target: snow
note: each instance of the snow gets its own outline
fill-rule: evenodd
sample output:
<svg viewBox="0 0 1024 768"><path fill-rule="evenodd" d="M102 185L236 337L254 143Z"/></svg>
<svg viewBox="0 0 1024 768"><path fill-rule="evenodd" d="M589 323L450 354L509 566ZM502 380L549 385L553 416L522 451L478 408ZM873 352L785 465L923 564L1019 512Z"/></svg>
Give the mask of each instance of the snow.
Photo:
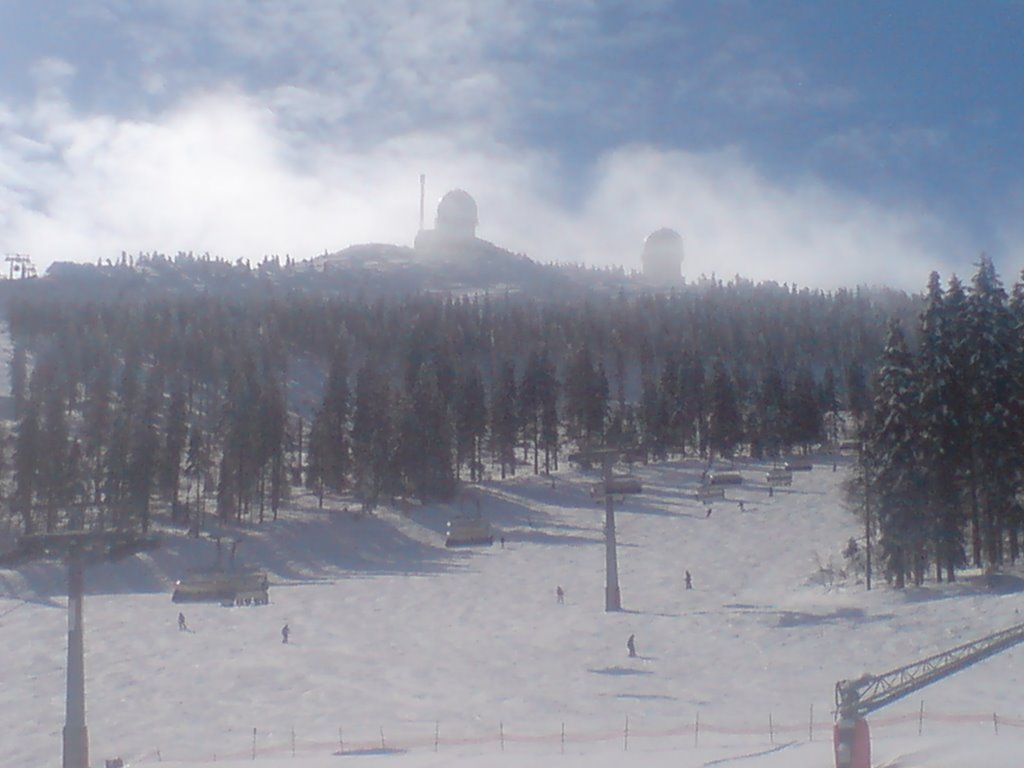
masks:
<svg viewBox="0 0 1024 768"><path fill-rule="evenodd" d="M842 501L843 458L818 457L813 471L794 473L792 486L768 494L762 462L736 462L744 485L728 488L710 517L693 497L703 466L692 460L635 467L645 491L615 504L623 612L604 612L603 508L588 495L596 475L566 469L551 480L530 475L473 486L453 505L394 504L363 517L333 501L321 512L310 497L295 498L278 522L223 531L240 539L238 558L271 572L271 605L263 607L179 606L169 600L174 578L214 561L214 543L169 533L159 551L88 570L85 602L87 710L92 765L118 755L129 765L252 764L254 727L257 763L266 766L376 765L391 768L486 765L583 766L630 765L647 767L738 766L808 768L832 765L831 714L835 681L885 671L1020 622L1022 580L1012 571L996 581L968 571L960 581L897 592L883 585L868 593L839 554L861 526ZM1019 766L1024 740L1024 702L1019 647L977 665L871 715L874 765L896 767ZM57 566L40 564L0 573L0 670L0 766L53 764L59 759L63 721L66 620L63 574ZM477 504L507 544L456 550L443 547L447 517L475 510ZM639 657L628 659L625 642L635 632ZM177 611L183 610L191 632L177 631ZM291 642L281 644L280 628L288 622ZM693 590L684 590L684 571L693 574ZM555 602L557 585L565 589L565 605Z"/></svg>

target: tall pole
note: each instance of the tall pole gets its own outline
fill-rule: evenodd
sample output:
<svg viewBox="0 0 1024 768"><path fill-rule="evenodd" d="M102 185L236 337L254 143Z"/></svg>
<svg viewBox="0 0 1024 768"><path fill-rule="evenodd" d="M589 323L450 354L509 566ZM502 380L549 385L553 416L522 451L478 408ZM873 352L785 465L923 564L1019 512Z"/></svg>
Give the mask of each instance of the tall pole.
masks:
<svg viewBox="0 0 1024 768"><path fill-rule="evenodd" d="M618 580L615 527L612 487L612 466L616 457L610 454L603 456L605 504L606 519L605 524L606 552L606 612L621 610L621 598Z"/></svg>
<svg viewBox="0 0 1024 768"><path fill-rule="evenodd" d="M85 694L83 620L84 566L81 555L75 546L68 553L68 645L66 687L66 720L63 732L63 768L88 768L88 740L85 717Z"/></svg>
<svg viewBox="0 0 1024 768"><path fill-rule="evenodd" d="M872 567L871 514L869 484L865 482L865 531L866 553L866 587L867 591L871 591L872 581Z"/></svg>

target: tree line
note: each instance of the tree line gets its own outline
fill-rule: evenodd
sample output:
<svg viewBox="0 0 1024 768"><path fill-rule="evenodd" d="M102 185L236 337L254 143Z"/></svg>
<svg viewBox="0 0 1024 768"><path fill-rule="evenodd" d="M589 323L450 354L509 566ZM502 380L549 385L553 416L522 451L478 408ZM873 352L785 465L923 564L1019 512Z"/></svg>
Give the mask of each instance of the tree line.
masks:
<svg viewBox="0 0 1024 768"><path fill-rule="evenodd" d="M874 379L874 396L863 424L861 454L853 489L858 505L864 509L869 527L876 526L881 560L886 576L898 587L921 583L933 566L936 580L954 580L960 566L997 567L1020 556L1024 518L1021 493L1024 479L1024 277L1007 294L989 258L982 258L968 287L954 275L944 288L937 272L929 278L923 311L909 332L897 321L890 322L885 345Z"/></svg>
<svg viewBox="0 0 1024 768"><path fill-rule="evenodd" d="M729 456L741 450L768 457L838 438L847 412L858 415L869 406L868 374L882 349L886 315L913 315L915 298L860 291L823 292L738 280L727 283L711 279L670 294L595 294L558 302L519 295L341 297L284 288L244 297L155 292L97 300L36 290L30 300L10 299L5 309L14 351L9 362L14 419L8 461L0 461L0 482L8 518L26 532L93 524L148 527L155 511L168 510L173 520L194 525L208 512L228 521L274 519L287 496L301 486L318 494L349 493L371 506L384 494L447 500L463 482L524 471L555 472L569 450L579 446L635 446L645 459L678 454Z"/></svg>

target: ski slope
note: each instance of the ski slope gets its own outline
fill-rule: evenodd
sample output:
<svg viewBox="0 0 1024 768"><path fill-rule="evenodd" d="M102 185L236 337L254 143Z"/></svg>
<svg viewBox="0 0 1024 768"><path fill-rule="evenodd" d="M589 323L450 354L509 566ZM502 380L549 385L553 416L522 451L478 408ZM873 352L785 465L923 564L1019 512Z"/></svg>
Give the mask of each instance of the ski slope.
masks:
<svg viewBox="0 0 1024 768"><path fill-rule="evenodd" d="M552 479L525 476L473 486L451 505L392 504L366 517L348 500L330 500L322 512L308 496L294 499L276 523L223 530L221 557L227 559L229 538L239 538L237 560L266 568L272 575L271 604L265 607L178 606L169 601L173 579L191 569L211 565L217 556L214 541L167 533L163 549L122 563L89 569L85 604L87 708L92 764L120 755L129 765L252 764L279 766L375 765L391 768L447 766L729 766L819 768L832 764L831 713L835 681L892 668L1020 622L1022 580L1012 570L995 580L967 571L956 584L867 591L839 554L861 527L842 501L843 459L822 458L769 498L762 462L736 462L745 479L711 510L692 498L703 468L694 460L635 467L645 492L615 505L623 612L604 612L603 506L587 494L595 474L567 469ZM871 716L874 764L896 768L1019 767L1024 749L1023 649L1012 649ZM66 633L63 573L55 565L38 564L0 573L0 766L53 765L60 760ZM447 550L442 533L448 516L478 508L507 541L489 548ZM635 633L639 657L628 658L625 643ZM177 630L178 609L184 612L191 631ZM283 624L290 625L290 643L280 642ZM693 590L684 589L684 571L692 573ZM566 592L563 606L554 597L559 584Z"/></svg>

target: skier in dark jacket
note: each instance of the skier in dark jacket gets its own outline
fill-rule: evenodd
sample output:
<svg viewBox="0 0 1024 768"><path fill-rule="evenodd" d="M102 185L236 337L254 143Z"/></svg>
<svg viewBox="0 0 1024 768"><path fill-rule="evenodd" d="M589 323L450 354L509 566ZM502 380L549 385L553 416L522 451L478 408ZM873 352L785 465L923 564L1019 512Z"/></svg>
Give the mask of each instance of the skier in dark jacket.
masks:
<svg viewBox="0 0 1024 768"><path fill-rule="evenodd" d="M635 635L631 634L627 641L627 648L629 656L632 658L637 656L635 642Z"/></svg>
<svg viewBox="0 0 1024 768"><path fill-rule="evenodd" d="M287 644L288 642L290 631L288 624L286 623L281 630L282 643Z"/></svg>

